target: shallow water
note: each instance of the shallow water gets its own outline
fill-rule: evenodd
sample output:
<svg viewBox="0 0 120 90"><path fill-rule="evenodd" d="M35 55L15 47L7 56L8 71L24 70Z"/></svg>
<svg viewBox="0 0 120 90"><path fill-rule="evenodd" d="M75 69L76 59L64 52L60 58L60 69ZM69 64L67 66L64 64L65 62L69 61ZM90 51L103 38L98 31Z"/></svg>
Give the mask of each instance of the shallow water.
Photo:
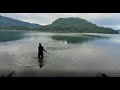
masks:
<svg viewBox="0 0 120 90"><path fill-rule="evenodd" d="M15 76L40 76L38 77L47 76L51 76L49 77L56 76L82 76L87 77L89 76L94 78L97 72L101 72L105 73L109 76L112 77L116 76L120 76L120 54L119 56L120 50L120 35L118 34L96 34L88 33L90 34L70 33L50 33L32 32L28 32L18 31L20 32L14 31L4 31L4 35L3 36L3 31L0 31L0 37L1 35L0 42L0 66L1 74L7 73L11 71L14 71L18 74ZM41 68L40 69L39 64L37 58L37 52L38 52L37 48L39 43L43 43L42 44L47 51L48 52L44 52L45 65ZM13 37L15 38L8 38L9 33L9 37Z"/></svg>

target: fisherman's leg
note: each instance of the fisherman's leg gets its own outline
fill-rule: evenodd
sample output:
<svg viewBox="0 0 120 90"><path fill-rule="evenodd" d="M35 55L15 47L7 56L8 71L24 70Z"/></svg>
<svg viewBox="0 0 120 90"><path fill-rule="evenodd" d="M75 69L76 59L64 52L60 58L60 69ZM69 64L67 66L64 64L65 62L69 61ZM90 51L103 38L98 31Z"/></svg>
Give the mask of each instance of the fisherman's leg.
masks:
<svg viewBox="0 0 120 90"><path fill-rule="evenodd" d="M41 57L43 60L44 55L43 57L43 53L41 53Z"/></svg>
<svg viewBox="0 0 120 90"><path fill-rule="evenodd" d="M40 53L38 53L38 59L40 59Z"/></svg>

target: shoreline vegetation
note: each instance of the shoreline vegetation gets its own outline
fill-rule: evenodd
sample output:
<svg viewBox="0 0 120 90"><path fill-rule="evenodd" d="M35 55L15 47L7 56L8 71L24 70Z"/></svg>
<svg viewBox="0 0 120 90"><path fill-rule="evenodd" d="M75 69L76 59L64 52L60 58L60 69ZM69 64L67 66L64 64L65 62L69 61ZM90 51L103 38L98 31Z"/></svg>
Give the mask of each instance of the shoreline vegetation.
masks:
<svg viewBox="0 0 120 90"><path fill-rule="evenodd" d="M47 31L47 32L36 30L0 30L1 31L24 31L31 32L35 32L48 33L62 33L60 34L65 33L69 33L82 34L120 34L120 33L103 33L91 32L85 32L87 33L83 32L78 33L80 32L53 32Z"/></svg>

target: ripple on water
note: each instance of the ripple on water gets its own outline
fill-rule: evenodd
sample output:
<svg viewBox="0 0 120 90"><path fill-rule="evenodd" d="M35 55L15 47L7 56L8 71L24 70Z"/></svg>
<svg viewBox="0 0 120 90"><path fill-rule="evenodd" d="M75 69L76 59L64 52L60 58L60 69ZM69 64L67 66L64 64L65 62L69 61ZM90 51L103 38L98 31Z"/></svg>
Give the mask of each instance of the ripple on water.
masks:
<svg viewBox="0 0 120 90"><path fill-rule="evenodd" d="M48 47L45 49L50 50L61 50L70 49L70 47L56 47L50 46L52 47Z"/></svg>
<svg viewBox="0 0 120 90"><path fill-rule="evenodd" d="M37 53L36 53L30 52L32 53L27 53L16 55L14 55L13 62L18 65L28 67L33 67L31 66L35 67L33 66L39 66L39 63L37 57ZM45 63L48 57L47 53L48 54L47 52L44 57L44 58Z"/></svg>

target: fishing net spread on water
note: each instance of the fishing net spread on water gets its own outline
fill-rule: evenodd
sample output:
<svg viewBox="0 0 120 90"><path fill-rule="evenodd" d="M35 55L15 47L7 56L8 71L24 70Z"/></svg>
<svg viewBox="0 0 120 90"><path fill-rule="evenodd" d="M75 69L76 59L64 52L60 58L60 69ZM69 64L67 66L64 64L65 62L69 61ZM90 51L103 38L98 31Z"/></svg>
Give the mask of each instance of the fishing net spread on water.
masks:
<svg viewBox="0 0 120 90"><path fill-rule="evenodd" d="M14 55L13 62L18 65L25 66L38 66L39 64L37 56L37 53L25 53L27 54ZM46 63L47 56L45 53L44 60Z"/></svg>

